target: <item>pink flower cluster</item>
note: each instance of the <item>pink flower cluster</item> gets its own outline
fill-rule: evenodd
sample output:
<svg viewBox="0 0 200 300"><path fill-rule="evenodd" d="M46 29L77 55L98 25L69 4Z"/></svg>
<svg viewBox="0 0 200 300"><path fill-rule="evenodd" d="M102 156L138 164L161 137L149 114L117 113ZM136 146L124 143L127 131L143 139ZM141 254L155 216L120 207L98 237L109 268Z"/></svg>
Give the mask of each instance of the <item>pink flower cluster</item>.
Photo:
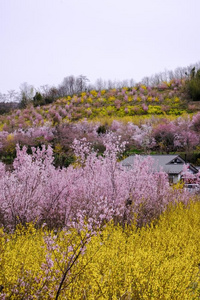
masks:
<svg viewBox="0 0 200 300"><path fill-rule="evenodd" d="M136 220L139 225L147 223L158 216L167 206L169 202L183 201L184 202L188 200L188 193L180 192L173 192L168 183L167 175L162 172L155 172L153 166L153 161L148 158L143 161L139 156L135 161L133 168L129 170L123 168L117 159L117 155L123 152L125 146L116 135L110 133L105 136L104 142L105 150L103 157L97 154L91 147L86 140L78 141L74 140L74 150L77 157L77 162L67 168L60 169L56 169L53 164L52 147L37 149L32 147L32 154L28 156L26 146L21 149L17 145L17 156L14 162L12 171L6 171L4 165L0 163L0 225L10 228L14 228L18 223L35 222L40 226L45 223L50 228L59 228L75 226L83 226L86 220L91 227L99 226L112 219L116 222L124 223Z"/></svg>

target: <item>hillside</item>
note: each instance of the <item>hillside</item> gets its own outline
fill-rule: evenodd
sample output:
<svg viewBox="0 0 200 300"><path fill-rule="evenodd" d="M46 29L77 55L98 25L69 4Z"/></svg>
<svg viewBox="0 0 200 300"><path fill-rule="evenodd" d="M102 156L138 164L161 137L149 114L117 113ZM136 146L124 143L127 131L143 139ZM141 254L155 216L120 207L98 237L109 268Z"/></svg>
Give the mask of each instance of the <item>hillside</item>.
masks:
<svg viewBox="0 0 200 300"><path fill-rule="evenodd" d="M54 103L47 105L34 107L30 105L25 109L16 111L7 117L1 117L1 128L5 130L11 127L14 129L21 128L25 128L37 125L43 125L47 122L54 126L63 122L77 121L85 118L92 120L95 118L114 117L118 117L122 118L126 116L145 115L182 115L185 111L190 112L196 109L195 107L188 104L188 97L184 89L184 80L173 80L169 83L165 82L154 88L139 84L131 88L124 87L120 89L114 89L97 91L93 90L57 99Z"/></svg>
<svg viewBox="0 0 200 300"><path fill-rule="evenodd" d="M73 159L73 153L71 146L74 138L80 139L84 137L93 144L94 147L102 151L103 147L101 135L105 134L109 131L113 131L117 135L121 136L122 141L128 141L126 149L126 154L134 152L145 153L154 152L158 153L185 152L190 155L194 150L198 150L199 141L200 137L199 132L199 117L198 112L200 108L198 101L192 101L187 92L185 79L174 79L169 82L164 82L154 87L145 86L144 84L138 84L132 87L125 87L118 89L102 90L98 91L94 90L84 92L70 96L62 97L47 105L36 106L37 102L33 101L24 109L20 109L14 110L9 113L0 116L0 156L3 161L10 163L15 156L15 148L17 143L29 147L51 144L54 150L55 162L58 165L63 165L67 166ZM194 160L198 160L198 154Z"/></svg>

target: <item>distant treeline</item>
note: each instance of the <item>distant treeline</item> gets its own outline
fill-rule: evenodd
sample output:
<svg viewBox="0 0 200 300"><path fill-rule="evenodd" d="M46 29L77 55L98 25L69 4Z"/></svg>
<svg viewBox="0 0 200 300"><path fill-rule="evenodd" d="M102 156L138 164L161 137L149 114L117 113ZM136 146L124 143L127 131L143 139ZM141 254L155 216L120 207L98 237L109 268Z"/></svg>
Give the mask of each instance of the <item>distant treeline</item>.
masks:
<svg viewBox="0 0 200 300"><path fill-rule="evenodd" d="M89 79L85 76L81 75L77 77L71 75L64 78L62 82L57 87L53 86L45 85L37 88L25 82L20 87L20 91L11 90L6 94L0 93L0 114L8 113L11 110L17 108L25 108L28 104L32 102L34 106L43 105L48 104L53 102L60 97L69 96L76 94L80 94L81 92L95 90L99 91L112 89L114 88L119 89L123 87L132 87L137 84L133 79L125 80L121 81L113 80L104 80L101 78L97 79L95 83L91 84ZM186 67L177 67L174 71L170 70L166 70L163 72L157 73L151 76L147 76L142 79L140 83L147 85L145 86L154 87L159 86L163 82L168 82L174 79L181 79L185 78L191 80L193 80L188 87L192 100L198 100L200 92L198 87L200 79L194 75L198 75L198 71L200 68L200 62L197 63ZM193 77L190 77L192 73Z"/></svg>
<svg viewBox="0 0 200 300"><path fill-rule="evenodd" d="M17 108L19 105L19 103L17 102L0 102L0 114L4 114L8 113L12 110Z"/></svg>

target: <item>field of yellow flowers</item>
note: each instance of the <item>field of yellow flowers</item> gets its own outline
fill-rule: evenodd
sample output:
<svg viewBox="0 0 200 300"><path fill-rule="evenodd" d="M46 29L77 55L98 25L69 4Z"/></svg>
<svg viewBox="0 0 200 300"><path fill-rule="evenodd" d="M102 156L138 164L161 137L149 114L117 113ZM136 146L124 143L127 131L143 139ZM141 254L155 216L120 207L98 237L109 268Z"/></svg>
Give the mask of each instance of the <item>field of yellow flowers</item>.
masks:
<svg viewBox="0 0 200 300"><path fill-rule="evenodd" d="M0 229L0 299L128 299L199 299L200 295L200 202L196 201L191 201L186 208L182 203L170 208L148 227L137 228L133 225L123 227L112 223L108 224L100 231L95 233L88 229L83 230L63 230L59 232L49 231L44 227L40 229L36 229L33 224L29 224L25 227L19 226L14 233L7 233Z"/></svg>

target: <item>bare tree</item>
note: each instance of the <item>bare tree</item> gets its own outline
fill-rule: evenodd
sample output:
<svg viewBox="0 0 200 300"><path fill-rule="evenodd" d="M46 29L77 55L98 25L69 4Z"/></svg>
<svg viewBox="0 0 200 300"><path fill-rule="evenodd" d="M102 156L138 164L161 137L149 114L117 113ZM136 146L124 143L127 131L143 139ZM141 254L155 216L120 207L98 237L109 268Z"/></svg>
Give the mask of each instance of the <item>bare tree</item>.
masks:
<svg viewBox="0 0 200 300"><path fill-rule="evenodd" d="M8 101L8 97L7 94L4 94L0 93L0 102L7 102Z"/></svg>
<svg viewBox="0 0 200 300"><path fill-rule="evenodd" d="M8 98L8 101L11 102L17 102L19 99L19 93L18 93L14 90L9 90L7 94Z"/></svg>
<svg viewBox="0 0 200 300"><path fill-rule="evenodd" d="M88 89L87 83L89 82L89 80L86 76L82 75L81 75L78 77L77 78L72 75L65 77L62 82L59 86L58 89L60 96L63 96L72 95L76 93L79 93Z"/></svg>
<svg viewBox="0 0 200 300"><path fill-rule="evenodd" d="M174 72L171 70L169 71L168 72L168 79L169 81L175 78Z"/></svg>
<svg viewBox="0 0 200 300"><path fill-rule="evenodd" d="M105 88L104 83L102 79L103 78L98 78L95 83L95 86L98 91L100 91Z"/></svg>
<svg viewBox="0 0 200 300"><path fill-rule="evenodd" d="M133 87L136 83L134 79L132 77L129 81L129 87Z"/></svg>
<svg viewBox="0 0 200 300"><path fill-rule="evenodd" d="M141 83L147 86L150 86L150 78L148 77L144 77L143 79L142 77Z"/></svg>
<svg viewBox="0 0 200 300"><path fill-rule="evenodd" d="M76 80L76 92L79 93L87 90L87 82L89 82L89 80L86 76L82 75L80 75Z"/></svg>
<svg viewBox="0 0 200 300"><path fill-rule="evenodd" d="M108 89L112 89L114 86L113 82L111 81L113 80L108 80L107 83L107 87Z"/></svg>
<svg viewBox="0 0 200 300"><path fill-rule="evenodd" d="M20 102L20 106L21 108L25 108L33 99L35 92L35 88L31 85L30 85L26 82L25 82L20 85L20 94L19 98Z"/></svg>

